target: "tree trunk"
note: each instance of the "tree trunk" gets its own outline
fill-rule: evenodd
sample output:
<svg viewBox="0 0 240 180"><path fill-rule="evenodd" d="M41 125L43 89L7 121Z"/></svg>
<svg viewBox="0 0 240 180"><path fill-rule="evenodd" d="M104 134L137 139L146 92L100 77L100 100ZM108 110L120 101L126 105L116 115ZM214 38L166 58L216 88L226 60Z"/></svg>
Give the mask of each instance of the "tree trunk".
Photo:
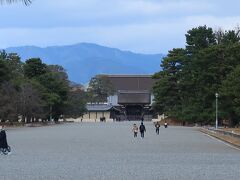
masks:
<svg viewBox="0 0 240 180"><path fill-rule="evenodd" d="M29 116L27 116L27 123L30 123L31 121L31 117Z"/></svg>
<svg viewBox="0 0 240 180"><path fill-rule="evenodd" d="M22 121L21 119L22 123L25 123L25 119L26 119L25 115L22 115Z"/></svg>
<svg viewBox="0 0 240 180"><path fill-rule="evenodd" d="M235 113L232 113L231 116L230 120L229 118L229 123L230 127L235 127L236 126L238 122L238 118Z"/></svg>

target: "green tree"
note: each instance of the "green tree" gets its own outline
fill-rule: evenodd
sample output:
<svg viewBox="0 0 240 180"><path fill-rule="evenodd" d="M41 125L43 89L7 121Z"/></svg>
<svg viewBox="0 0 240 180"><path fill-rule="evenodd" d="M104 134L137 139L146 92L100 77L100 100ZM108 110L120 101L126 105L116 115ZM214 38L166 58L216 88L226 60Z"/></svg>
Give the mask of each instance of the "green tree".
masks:
<svg viewBox="0 0 240 180"><path fill-rule="evenodd" d="M11 82L4 82L0 87L0 95L1 99L0 104L0 120L3 122L7 121L13 122L18 121L18 110L19 96L18 92L14 86Z"/></svg>
<svg viewBox="0 0 240 180"><path fill-rule="evenodd" d="M13 53L9 53L11 54L7 54L6 59L5 59L7 63L7 65L10 70L12 74L12 76L13 78L18 77L24 78L22 77L24 76L23 67L24 63L20 61L22 60L20 58L17 54Z"/></svg>
<svg viewBox="0 0 240 180"><path fill-rule="evenodd" d="M44 112L44 103L42 99L41 98L39 90L34 87L34 86L31 82L26 82L22 84L21 84L19 92L19 99L20 97L19 104L19 111L22 117L22 122L24 122L28 123L38 121L40 118L43 119L45 115Z"/></svg>
<svg viewBox="0 0 240 180"><path fill-rule="evenodd" d="M228 45L240 42L240 30L238 27L236 30L232 30L226 31L221 30L221 29L216 32L215 31L215 36L218 44Z"/></svg>
<svg viewBox="0 0 240 180"><path fill-rule="evenodd" d="M85 92L82 90L78 90L74 91L70 91L68 97L64 113L67 116L65 117L78 118L80 117L87 111L86 107L87 99L86 95L87 96L86 92Z"/></svg>
<svg viewBox="0 0 240 180"><path fill-rule="evenodd" d="M186 35L186 41L187 45L186 48L189 54L195 53L196 52L202 49L207 48L211 46L216 44L216 41L215 36L213 32L212 28L210 28L205 25L206 26L199 26L198 28L194 28L188 31Z"/></svg>
<svg viewBox="0 0 240 180"><path fill-rule="evenodd" d="M6 62L0 59L0 86L4 81L8 81L10 78L10 70L7 65Z"/></svg>
<svg viewBox="0 0 240 180"><path fill-rule="evenodd" d="M40 119L44 121L53 118L56 122L61 115L67 115L67 117L78 117L82 115L85 110L85 105L88 98L88 94L82 91L81 86L76 86L70 90L70 81L68 80L68 76L64 68L58 65L45 65L40 58L32 58L23 63L18 55L13 53L8 54L4 51L0 53L0 100L1 98L0 107L0 121L11 121L9 122L17 121L20 116L22 117L22 122L26 123L38 121Z"/></svg>
<svg viewBox="0 0 240 180"><path fill-rule="evenodd" d="M161 65L162 69L162 71L154 75L153 78L158 79L159 79L155 86L154 87L154 94L156 103L155 106L156 110L160 112L160 113L164 113L173 118L177 118L181 112L181 95L180 90L181 92L180 85L182 69L187 58L185 49L174 49L170 51L169 52L168 56L164 58Z"/></svg>
<svg viewBox="0 0 240 180"><path fill-rule="evenodd" d="M22 63L20 57L16 54L14 53L10 53L9 55L8 53L5 59L5 61L11 73L9 74L11 81L16 87L17 88L19 88L20 87L23 82L24 84L24 72L23 68L24 64L23 61Z"/></svg>
<svg viewBox="0 0 240 180"><path fill-rule="evenodd" d="M68 82L64 79L62 79L62 75L58 73L50 72L43 74L37 78L39 82L44 88L43 98L48 105L49 107L49 115L53 117L56 120L58 120L61 115L63 114L64 110L64 104L66 103L68 96L69 89Z"/></svg>
<svg viewBox="0 0 240 180"><path fill-rule="evenodd" d="M186 49L175 49L169 52L168 56L161 62L162 70L154 75L155 78L159 79L154 89L155 101L155 107L159 112L167 114L169 117L190 122L211 123L215 117L215 93L218 92L228 75L233 71L236 66L240 64L239 60L240 58L240 47L238 31L226 31L213 34L212 29L205 26L192 29L193 30L188 31L188 35L186 40L187 44ZM220 117L224 114L229 118L232 119L240 118L239 114L222 107Z"/></svg>
<svg viewBox="0 0 240 180"><path fill-rule="evenodd" d="M88 90L89 93L92 98L91 99L92 102L105 102L107 101L107 97L114 94L115 91L113 86L111 82L108 78L107 76L103 75L98 75L94 77L90 80L90 81L89 85Z"/></svg>
<svg viewBox="0 0 240 180"><path fill-rule="evenodd" d="M67 81L68 81L68 76L66 71L62 66L58 65L48 65L47 67L48 71L53 73L57 73L60 79Z"/></svg>
<svg viewBox="0 0 240 180"><path fill-rule="evenodd" d="M224 109L223 115L224 117L225 118L230 120L232 126L239 124L240 120L240 92L240 78L239 80L240 74L240 65L238 65L227 77L223 82L220 90L221 100L221 108Z"/></svg>
<svg viewBox="0 0 240 180"><path fill-rule="evenodd" d="M45 74L47 71L47 65L41 62L43 61L39 58L33 58L31 59L30 59L25 62L24 69L24 74L26 77L32 79L30 78L35 78L40 76L41 75Z"/></svg>

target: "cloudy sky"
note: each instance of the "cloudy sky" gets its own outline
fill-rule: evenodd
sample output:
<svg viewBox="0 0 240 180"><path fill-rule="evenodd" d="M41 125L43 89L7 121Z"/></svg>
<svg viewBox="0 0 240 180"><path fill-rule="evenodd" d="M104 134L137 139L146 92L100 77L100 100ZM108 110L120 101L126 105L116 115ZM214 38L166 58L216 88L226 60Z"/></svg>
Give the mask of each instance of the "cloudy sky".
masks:
<svg viewBox="0 0 240 180"><path fill-rule="evenodd" d="M190 28L205 24L214 28L232 29L240 24L240 1L236 0L161 0L34 0L33 4L27 7L21 4L7 5L0 6L0 48L5 48L10 46L33 45L44 47L54 45L64 45L73 44L81 42L89 42L141 53L165 53L169 50L175 47L184 47L185 43L185 34Z"/></svg>

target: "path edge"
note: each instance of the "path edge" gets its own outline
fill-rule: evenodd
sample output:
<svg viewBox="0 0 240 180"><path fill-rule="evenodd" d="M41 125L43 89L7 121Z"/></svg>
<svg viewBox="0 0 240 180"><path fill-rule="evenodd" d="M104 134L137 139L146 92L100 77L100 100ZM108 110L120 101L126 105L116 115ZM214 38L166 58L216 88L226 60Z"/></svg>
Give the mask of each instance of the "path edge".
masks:
<svg viewBox="0 0 240 180"><path fill-rule="evenodd" d="M205 128L201 128L198 130L204 134L208 135L219 140L232 146L238 149L239 151L240 149L240 145L234 143L223 138L218 135L218 133L213 131L213 132Z"/></svg>

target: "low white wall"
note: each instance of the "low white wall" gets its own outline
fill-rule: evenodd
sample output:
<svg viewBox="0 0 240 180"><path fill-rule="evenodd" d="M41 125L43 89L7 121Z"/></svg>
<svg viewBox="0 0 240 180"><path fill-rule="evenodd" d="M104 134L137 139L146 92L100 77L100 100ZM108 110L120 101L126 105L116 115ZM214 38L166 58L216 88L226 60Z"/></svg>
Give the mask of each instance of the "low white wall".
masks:
<svg viewBox="0 0 240 180"><path fill-rule="evenodd" d="M159 122L165 119L166 117L163 113L162 115L158 115L158 118L156 119L152 119L153 122Z"/></svg>
<svg viewBox="0 0 240 180"><path fill-rule="evenodd" d="M66 119L66 121L81 122L100 122L100 119L89 119L79 118L75 119L73 118L70 118ZM106 122L113 122L113 119L106 119Z"/></svg>

